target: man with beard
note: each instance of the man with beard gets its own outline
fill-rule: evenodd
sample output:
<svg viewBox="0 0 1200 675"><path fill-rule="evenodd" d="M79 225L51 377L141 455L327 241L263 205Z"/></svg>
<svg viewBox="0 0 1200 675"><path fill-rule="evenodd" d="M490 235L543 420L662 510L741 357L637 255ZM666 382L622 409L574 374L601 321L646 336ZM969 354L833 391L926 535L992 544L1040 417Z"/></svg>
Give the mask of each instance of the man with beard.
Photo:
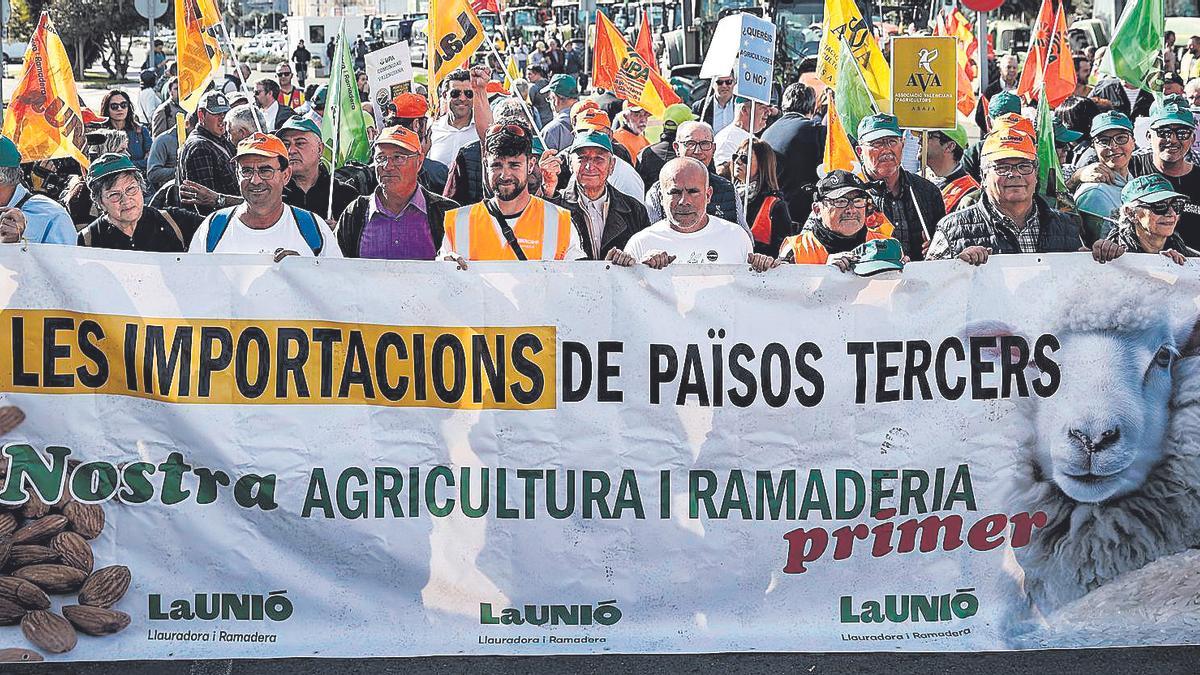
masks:
<svg viewBox="0 0 1200 675"><path fill-rule="evenodd" d="M904 142L896 117L881 113L863 118L858 127L858 150L867 180L882 183L885 189L881 194L875 193L875 203L895 228L893 236L900 241L906 256L913 261L923 260L926 246L937 224L945 215L945 206L940 190L928 180L901 168L900 163Z"/></svg>
<svg viewBox="0 0 1200 675"><path fill-rule="evenodd" d="M742 200L738 199L735 188L729 180L716 174L712 167L712 161L715 150L714 136L708 124L696 121L685 122L679 126L674 145L674 150L678 156L694 159L709 168L710 177L707 185L712 193L707 201L706 209L709 214L721 219L736 223L748 231ZM650 223L662 220L665 216L664 203L660 180L656 180L647 190L645 202Z"/></svg>
<svg viewBox="0 0 1200 675"><path fill-rule="evenodd" d="M1193 249L1200 246L1200 171L1187 157L1195 141L1195 119L1186 99L1181 96L1168 96L1160 103L1155 103L1150 112L1150 135L1151 152L1147 154L1135 154L1129 164L1130 174L1135 177L1156 173L1162 174L1171 184L1175 191L1187 196L1189 200L1180 216L1177 232L1187 245Z"/></svg>
<svg viewBox="0 0 1200 675"><path fill-rule="evenodd" d="M1112 228L1115 213L1122 203L1122 189L1131 178L1129 165L1135 147L1133 122L1121 112L1108 111L1094 118L1090 130L1091 145L1098 154L1099 161L1076 172L1081 181L1087 178L1076 191L1074 197L1077 209L1083 218L1084 226L1083 233L1084 243L1088 245L1106 237Z"/></svg>
<svg viewBox="0 0 1200 675"><path fill-rule="evenodd" d="M1037 175L1037 153L1033 136L1028 130L1014 126L998 128L987 136L982 152L983 172L983 194L980 200L945 217L934 234L928 250L928 260L938 260L956 257L972 265L983 265L992 254L1068 252L1080 250L1081 243L1075 223L1071 217L1054 209L1040 196L1036 195Z"/></svg>
<svg viewBox="0 0 1200 675"><path fill-rule="evenodd" d="M636 167L638 157L642 150L650 145L644 134L649 118L649 112L633 103L625 101L622 112L617 115L614 121L615 126L612 138L626 148L630 155L632 164Z"/></svg>
<svg viewBox="0 0 1200 675"><path fill-rule="evenodd" d="M857 176L844 170L834 170L816 184L816 198L811 209L816 219L810 219L802 233L784 239L778 258L783 262L801 264L827 264L832 257L852 252L855 248L869 240L890 238L893 230L892 225L880 219L868 192L868 185Z"/></svg>
<svg viewBox="0 0 1200 675"><path fill-rule="evenodd" d="M587 257L571 218L570 211L529 194L530 173L538 168L532 157L532 131L524 124L508 123L494 125L488 129L483 142L485 181L494 196L482 202L448 211L444 223L445 234L438 258L457 262L460 268L466 269L466 261L579 260Z"/></svg>

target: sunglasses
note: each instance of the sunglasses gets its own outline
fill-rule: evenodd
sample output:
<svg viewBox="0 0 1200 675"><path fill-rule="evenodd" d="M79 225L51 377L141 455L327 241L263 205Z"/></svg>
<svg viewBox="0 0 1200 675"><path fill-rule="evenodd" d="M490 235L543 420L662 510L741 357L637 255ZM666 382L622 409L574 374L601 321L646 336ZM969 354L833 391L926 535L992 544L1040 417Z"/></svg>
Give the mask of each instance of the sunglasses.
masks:
<svg viewBox="0 0 1200 675"><path fill-rule="evenodd" d="M486 135L490 136L493 135L506 132L521 137L525 137L526 133L524 128L518 125L512 124L492 124L487 130Z"/></svg>
<svg viewBox="0 0 1200 675"><path fill-rule="evenodd" d="M472 90L458 90L456 89L449 92L450 98L455 99L462 97L469 99L473 99L474 93Z"/></svg>
<svg viewBox="0 0 1200 675"><path fill-rule="evenodd" d="M1153 130L1156 136L1160 139L1166 140L1172 137L1179 141L1184 141L1190 139L1194 133L1194 129L1186 128L1161 128Z"/></svg>
<svg viewBox="0 0 1200 675"><path fill-rule="evenodd" d="M1186 203L1186 200L1181 198L1176 198L1150 204L1139 202L1138 205L1148 210L1152 213L1159 216L1166 215L1172 210L1177 214L1181 214Z"/></svg>
<svg viewBox="0 0 1200 675"><path fill-rule="evenodd" d="M282 77L288 77L292 76L292 72L277 72L277 76Z"/></svg>
<svg viewBox="0 0 1200 675"><path fill-rule="evenodd" d="M731 86L734 82L732 78L728 79L719 79L715 81L718 86Z"/></svg>
<svg viewBox="0 0 1200 675"><path fill-rule="evenodd" d="M113 102L108 105L109 110L117 110L128 109L131 105L127 102Z"/></svg>

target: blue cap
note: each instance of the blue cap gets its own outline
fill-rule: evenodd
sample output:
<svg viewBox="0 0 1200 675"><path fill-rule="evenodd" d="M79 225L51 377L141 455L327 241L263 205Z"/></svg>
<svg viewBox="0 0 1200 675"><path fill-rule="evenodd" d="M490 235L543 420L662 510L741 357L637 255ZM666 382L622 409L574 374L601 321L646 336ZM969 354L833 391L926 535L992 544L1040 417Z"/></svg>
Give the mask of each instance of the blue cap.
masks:
<svg viewBox="0 0 1200 675"><path fill-rule="evenodd" d="M1004 114L1021 112L1021 100L1019 96L1007 91L1001 91L992 96L988 103L988 112L989 118L994 119Z"/></svg>

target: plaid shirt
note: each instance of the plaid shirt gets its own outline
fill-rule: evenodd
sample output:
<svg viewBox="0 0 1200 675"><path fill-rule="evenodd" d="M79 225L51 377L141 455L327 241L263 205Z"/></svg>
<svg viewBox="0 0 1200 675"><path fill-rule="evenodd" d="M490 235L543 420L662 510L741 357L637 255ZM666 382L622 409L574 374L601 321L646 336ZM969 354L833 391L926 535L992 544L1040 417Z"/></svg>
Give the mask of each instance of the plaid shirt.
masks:
<svg viewBox="0 0 1200 675"><path fill-rule="evenodd" d="M1038 201L1034 200L1032 209L1026 220L1025 228L1017 230L1012 220L1005 216L997 209L995 211L997 216L1002 219L1006 226L1016 234L1017 243L1021 253L1040 253L1040 217Z"/></svg>
<svg viewBox="0 0 1200 675"><path fill-rule="evenodd" d="M241 193L232 163L234 148L224 137L217 137L202 127L198 126L186 140L179 153L180 180L190 180L205 186L219 194L236 196ZM197 211L205 216L216 208L210 208L197 206Z"/></svg>

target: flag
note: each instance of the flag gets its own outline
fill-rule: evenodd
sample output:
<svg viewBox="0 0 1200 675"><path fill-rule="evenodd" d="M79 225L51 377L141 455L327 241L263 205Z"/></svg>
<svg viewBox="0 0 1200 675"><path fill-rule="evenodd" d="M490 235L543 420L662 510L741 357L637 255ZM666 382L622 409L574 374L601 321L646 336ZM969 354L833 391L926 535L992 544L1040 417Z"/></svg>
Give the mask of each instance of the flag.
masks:
<svg viewBox="0 0 1200 675"><path fill-rule="evenodd" d="M427 27L429 90L431 100L436 100L438 84L446 75L468 62L484 41L484 29L475 10L467 0L430 0Z"/></svg>
<svg viewBox="0 0 1200 675"><path fill-rule="evenodd" d="M499 14L501 9L499 0L470 0L471 7L476 13L489 12Z"/></svg>
<svg viewBox="0 0 1200 675"><path fill-rule="evenodd" d="M221 53L215 39L204 31L200 6L198 2L206 0L176 0L174 9L176 30L176 56L180 94L180 106L189 112L194 112L211 79L219 72Z"/></svg>
<svg viewBox="0 0 1200 675"><path fill-rule="evenodd" d="M1064 11L1061 0L1057 10L1047 19L1049 28L1042 23L1044 13L1050 6L1050 0L1045 0L1040 11L1034 36L1018 87L1017 93L1026 101L1033 102L1034 93L1045 91L1049 98L1049 107L1056 107L1072 95L1077 85L1075 68L1066 34L1067 28Z"/></svg>
<svg viewBox="0 0 1200 675"><path fill-rule="evenodd" d="M1062 175L1062 171L1055 148L1054 133L1054 119L1048 101L1047 93L1043 90L1039 92L1037 114L1037 136L1036 141L1038 165L1038 180L1037 191L1048 199L1053 207L1057 200L1057 195L1066 193L1066 189Z"/></svg>
<svg viewBox="0 0 1200 675"><path fill-rule="evenodd" d="M962 114L970 116L976 105L976 100L973 81L976 75L977 68L974 59L978 46L978 41L974 34L973 28L959 9L955 8L944 8L934 26L934 35L948 36L956 38L957 54L957 108Z"/></svg>
<svg viewBox="0 0 1200 675"><path fill-rule="evenodd" d="M505 75L502 86L504 95L509 95L513 90L513 81L520 77L519 68L513 56L509 53L504 65Z"/></svg>
<svg viewBox="0 0 1200 675"><path fill-rule="evenodd" d="M666 107L682 101L670 85L656 72L652 70L644 58L637 52L631 49L614 25L603 13L597 12L595 46L593 64L593 85L613 91L616 96L642 107L655 117L662 117Z"/></svg>
<svg viewBox="0 0 1200 675"><path fill-rule="evenodd" d="M1165 18L1163 0L1133 0L1124 10L1116 28L1102 67L1103 72L1111 73L1127 83L1153 93L1161 92L1161 52L1164 44Z"/></svg>
<svg viewBox="0 0 1200 675"><path fill-rule="evenodd" d="M200 18L200 24L202 28L207 29L223 23L215 0L197 0L198 10Z"/></svg>
<svg viewBox="0 0 1200 675"><path fill-rule="evenodd" d="M827 135L823 157L823 165L826 173L839 169L854 172L859 172L860 164L855 151L850 142L835 105L828 108Z"/></svg>
<svg viewBox="0 0 1200 675"><path fill-rule="evenodd" d="M875 38L869 30L854 0L825 0L824 13L826 28L822 36L818 53L818 75L830 88L838 87L837 71L840 54L839 43L844 42L850 46L853 56L858 63L867 86L879 107L888 112L891 108L890 70Z"/></svg>
<svg viewBox="0 0 1200 675"><path fill-rule="evenodd" d="M858 64L846 43L842 41L837 72L838 86L835 97L835 107L841 122L851 137L857 134L858 125L862 118L869 116L878 112Z"/></svg>
<svg viewBox="0 0 1200 675"><path fill-rule="evenodd" d="M47 14L43 13L31 38L16 86L10 98L2 129L3 135L13 141L25 162L67 157L74 158L85 168L90 165L83 151L85 144L85 129L71 65L62 42Z"/></svg>
<svg viewBox="0 0 1200 675"><path fill-rule="evenodd" d="M641 9L641 24L634 49L646 62L653 71L661 75L661 70L653 49L652 36L648 13L645 9Z"/></svg>
<svg viewBox="0 0 1200 675"><path fill-rule="evenodd" d="M337 39L327 92L326 107L322 118L321 133L325 149L323 156L325 161L331 163L331 172L352 160L365 163L369 160L370 149L350 51L345 38L343 21Z"/></svg>
<svg viewBox="0 0 1200 675"><path fill-rule="evenodd" d="M1016 92L1025 102L1033 102L1034 94L1040 90L1041 75L1045 68L1047 55L1054 30L1055 15L1052 0L1043 0L1034 23L1030 42L1023 68Z"/></svg>

